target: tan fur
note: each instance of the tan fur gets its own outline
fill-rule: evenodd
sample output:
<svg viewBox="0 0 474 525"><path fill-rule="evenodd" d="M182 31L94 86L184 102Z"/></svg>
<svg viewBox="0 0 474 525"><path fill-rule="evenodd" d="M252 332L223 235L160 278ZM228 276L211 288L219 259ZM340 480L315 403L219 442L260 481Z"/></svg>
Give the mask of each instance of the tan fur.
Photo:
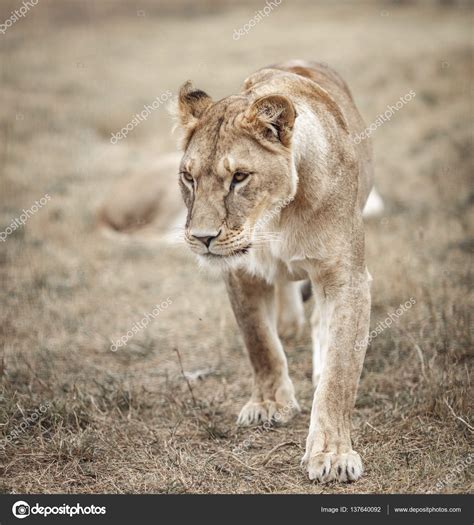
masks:
<svg viewBox="0 0 474 525"><path fill-rule="evenodd" d="M98 211L99 225L118 232L131 233L148 226L148 231L157 234L164 234L169 232L173 225L184 212L182 200L174 182L180 159L177 154L166 154L133 167L125 176L121 178L113 185ZM131 161L124 159L123 164Z"/></svg>
<svg viewBox="0 0 474 525"><path fill-rule="evenodd" d="M365 261L362 210L372 186L372 163L369 140L354 144L351 138L365 127L344 81L332 70L319 64L296 61L263 69L246 79L241 93L214 103L208 95L185 83L179 97L179 119L185 135L180 182L188 213L186 224L186 241L203 263L222 270L233 309L247 348L254 375L253 394L239 415L239 424L252 424L275 418L277 413L294 414L298 409L283 350L277 331L278 319L280 333L288 336L289 327L299 331L302 323L300 299L290 281L311 278L317 308L312 318L315 355L315 391L310 425L303 462L311 479L323 482L356 480L363 472L359 455L353 451L350 434L351 417L365 352L357 343L366 340L369 325L370 297ZM244 181L232 184L235 172L250 173Z"/></svg>

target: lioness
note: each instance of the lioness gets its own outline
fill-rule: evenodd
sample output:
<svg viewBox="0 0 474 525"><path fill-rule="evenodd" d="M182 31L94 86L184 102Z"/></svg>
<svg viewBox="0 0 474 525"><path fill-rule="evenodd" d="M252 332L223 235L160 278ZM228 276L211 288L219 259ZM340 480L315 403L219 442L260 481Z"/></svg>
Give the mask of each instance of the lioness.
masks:
<svg viewBox="0 0 474 525"><path fill-rule="evenodd" d="M179 170L179 182L188 211L184 237L201 262L222 270L231 304L246 345L253 371L253 389L250 399L240 412L238 424L249 425L273 419L287 420L299 410L278 331L285 334L298 331L303 324L303 309L298 280L310 279L316 304L312 317L314 397L305 454L302 460L310 479L322 482L358 480L363 470L360 456L352 448L350 431L351 417L364 358L369 326L370 305L369 276L365 262L362 210L371 190L373 171L369 139L356 144L351 138L361 132L365 126L344 81L330 68L314 62L292 61L259 70L246 79L240 93L216 102L188 82L181 87L178 98L178 124L183 132L183 155Z"/></svg>

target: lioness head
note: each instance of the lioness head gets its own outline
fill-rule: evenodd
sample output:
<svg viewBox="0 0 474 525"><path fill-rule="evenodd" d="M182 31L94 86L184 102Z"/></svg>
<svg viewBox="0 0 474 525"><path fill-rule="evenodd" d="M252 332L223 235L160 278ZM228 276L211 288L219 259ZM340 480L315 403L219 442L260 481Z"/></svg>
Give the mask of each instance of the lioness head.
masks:
<svg viewBox="0 0 474 525"><path fill-rule="evenodd" d="M292 197L296 190L296 177L291 155L291 140L296 114L293 104L287 97L273 94L256 99L246 95L231 96L215 103L202 91L196 89L188 82L181 88L178 99L178 117L184 136L183 148L184 153L180 166L179 180L184 200L188 209L185 231L185 238L191 249L203 259L209 262L229 262L243 256L264 239L259 232L263 216L277 204Z"/></svg>

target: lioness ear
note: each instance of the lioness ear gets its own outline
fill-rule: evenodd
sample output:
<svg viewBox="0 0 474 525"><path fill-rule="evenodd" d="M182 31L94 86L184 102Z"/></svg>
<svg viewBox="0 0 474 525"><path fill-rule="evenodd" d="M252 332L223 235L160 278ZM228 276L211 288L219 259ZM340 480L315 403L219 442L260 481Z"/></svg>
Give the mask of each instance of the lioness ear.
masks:
<svg viewBox="0 0 474 525"><path fill-rule="evenodd" d="M286 147L290 147L292 133L294 124L297 114L293 104L290 99L282 95L268 95L258 99L250 106L245 115L245 119L252 132L259 138L272 142L279 142Z"/></svg>
<svg viewBox="0 0 474 525"><path fill-rule="evenodd" d="M178 114L180 123L183 128L193 128L196 124L204 112L212 103L212 99L203 91L193 87L190 81L187 81L180 89L178 97Z"/></svg>

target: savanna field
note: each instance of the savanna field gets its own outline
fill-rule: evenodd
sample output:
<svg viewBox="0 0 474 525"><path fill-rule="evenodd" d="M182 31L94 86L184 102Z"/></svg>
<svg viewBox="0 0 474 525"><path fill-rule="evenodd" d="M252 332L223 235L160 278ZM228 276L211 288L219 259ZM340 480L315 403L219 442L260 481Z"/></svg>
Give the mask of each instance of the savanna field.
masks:
<svg viewBox="0 0 474 525"><path fill-rule="evenodd" d="M42 0L0 37L0 233L42 198L47 201L0 243L0 492L30 493L381 493L471 492L473 419L472 371L473 131L472 9L468 4L427 2L335 4L284 0L237 40L232 36L266 4L257 2L73 2ZM266 429L236 427L236 417L249 395L253 378L222 281L199 270L185 245L162 242L153 235L106 234L97 224L97 210L123 180L145 173L177 145L164 103L115 145L109 139L148 104L169 91L174 95L187 79L217 99L236 92L247 75L260 67L292 58L315 59L331 65L346 79L367 125L412 90L416 95L373 132L377 188L387 206L380 217L367 220L366 251L372 281L372 330L391 314L395 320L374 337L368 349L353 420L353 444L364 460L365 474L359 482L345 485L311 484L300 467L312 405L310 321L299 339L285 341L290 371L303 412L287 425ZM177 174L171 171L152 183L162 185L156 233L176 224ZM158 305L159 313L114 352L111 345ZM7 19L17 2L1 0L0 20ZM308 320L314 302L306 303ZM395 314L407 301L411 306Z"/></svg>

